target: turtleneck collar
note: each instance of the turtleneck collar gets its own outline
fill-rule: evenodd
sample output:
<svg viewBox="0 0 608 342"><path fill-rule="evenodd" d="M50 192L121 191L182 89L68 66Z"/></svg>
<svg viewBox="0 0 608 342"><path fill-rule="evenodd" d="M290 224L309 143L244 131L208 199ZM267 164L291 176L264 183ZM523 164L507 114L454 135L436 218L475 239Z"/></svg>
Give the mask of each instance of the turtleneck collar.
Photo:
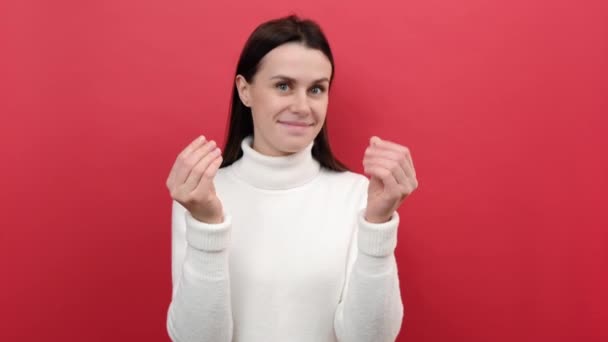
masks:
<svg viewBox="0 0 608 342"><path fill-rule="evenodd" d="M291 155L285 156L270 156L264 155L254 150L252 146L253 137L250 135L242 140L241 145L243 152L243 156L232 164L233 171L237 177L257 188L272 190L283 190L297 187L307 183L317 176L320 171L320 164L312 156L312 149L314 141L302 150Z"/></svg>

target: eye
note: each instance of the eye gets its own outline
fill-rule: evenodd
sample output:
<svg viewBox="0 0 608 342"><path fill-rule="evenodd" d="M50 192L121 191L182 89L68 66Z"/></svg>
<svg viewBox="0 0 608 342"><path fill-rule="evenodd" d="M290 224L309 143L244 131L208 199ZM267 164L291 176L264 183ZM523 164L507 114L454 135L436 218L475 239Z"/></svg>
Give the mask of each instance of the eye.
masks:
<svg viewBox="0 0 608 342"><path fill-rule="evenodd" d="M317 95L323 93L325 90L326 89L322 86L314 86L311 90L313 94Z"/></svg>
<svg viewBox="0 0 608 342"><path fill-rule="evenodd" d="M285 91L289 90L289 86L288 84L284 82L280 82L275 85L275 87L281 91Z"/></svg>

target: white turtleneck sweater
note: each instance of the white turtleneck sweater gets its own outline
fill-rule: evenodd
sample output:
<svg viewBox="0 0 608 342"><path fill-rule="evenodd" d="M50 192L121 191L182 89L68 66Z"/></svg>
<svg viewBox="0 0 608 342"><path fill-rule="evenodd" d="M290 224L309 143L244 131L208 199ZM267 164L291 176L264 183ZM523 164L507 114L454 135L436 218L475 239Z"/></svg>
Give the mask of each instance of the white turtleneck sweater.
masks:
<svg viewBox="0 0 608 342"><path fill-rule="evenodd" d="M373 224L364 219L368 181L365 176L350 172L334 172L321 167L311 154L313 143L301 152L285 157L265 156L251 148L252 136L242 140L243 157L233 164L219 170L214 181L217 193L224 207L224 223L208 224L195 220L184 207L173 200L172 217L172 298L167 315L167 330L174 342L364 342L393 342L399 332L403 316L403 310L394 250L396 246L399 216L396 211L388 223Z"/></svg>

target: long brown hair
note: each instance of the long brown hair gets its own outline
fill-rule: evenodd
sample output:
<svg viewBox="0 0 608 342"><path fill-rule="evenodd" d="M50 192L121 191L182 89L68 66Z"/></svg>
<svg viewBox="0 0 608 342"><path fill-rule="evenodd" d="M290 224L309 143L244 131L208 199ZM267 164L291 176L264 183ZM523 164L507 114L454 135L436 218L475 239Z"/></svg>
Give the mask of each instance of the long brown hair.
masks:
<svg viewBox="0 0 608 342"><path fill-rule="evenodd" d="M248 39L241 53L236 70L235 78L240 74L250 83L258 69L260 60L273 49L283 44L293 42L299 42L310 48L319 50L326 55L332 65L332 75L330 81L330 87L335 74L334 60L327 40L319 25L311 20L302 20L295 15L291 15L286 17L272 20L263 23L256 28ZM223 151L223 159L221 167L227 167L242 157L243 153L241 143L244 138L254 133L253 121L250 108L246 107L241 101L236 86L233 81L233 89L231 102L229 123L225 145ZM328 137L327 119L316 138L312 150L313 157L325 168L336 171L349 171L343 163L336 159L331 150Z"/></svg>

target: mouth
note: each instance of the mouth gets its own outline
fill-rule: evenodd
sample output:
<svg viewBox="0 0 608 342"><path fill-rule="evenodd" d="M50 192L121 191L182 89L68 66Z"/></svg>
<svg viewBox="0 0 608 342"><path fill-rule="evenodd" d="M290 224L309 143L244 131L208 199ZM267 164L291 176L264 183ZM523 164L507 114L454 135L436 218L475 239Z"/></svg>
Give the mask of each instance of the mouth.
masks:
<svg viewBox="0 0 608 342"><path fill-rule="evenodd" d="M294 127L309 127L314 125L310 123L300 122L282 121L278 121L278 123L284 125Z"/></svg>

